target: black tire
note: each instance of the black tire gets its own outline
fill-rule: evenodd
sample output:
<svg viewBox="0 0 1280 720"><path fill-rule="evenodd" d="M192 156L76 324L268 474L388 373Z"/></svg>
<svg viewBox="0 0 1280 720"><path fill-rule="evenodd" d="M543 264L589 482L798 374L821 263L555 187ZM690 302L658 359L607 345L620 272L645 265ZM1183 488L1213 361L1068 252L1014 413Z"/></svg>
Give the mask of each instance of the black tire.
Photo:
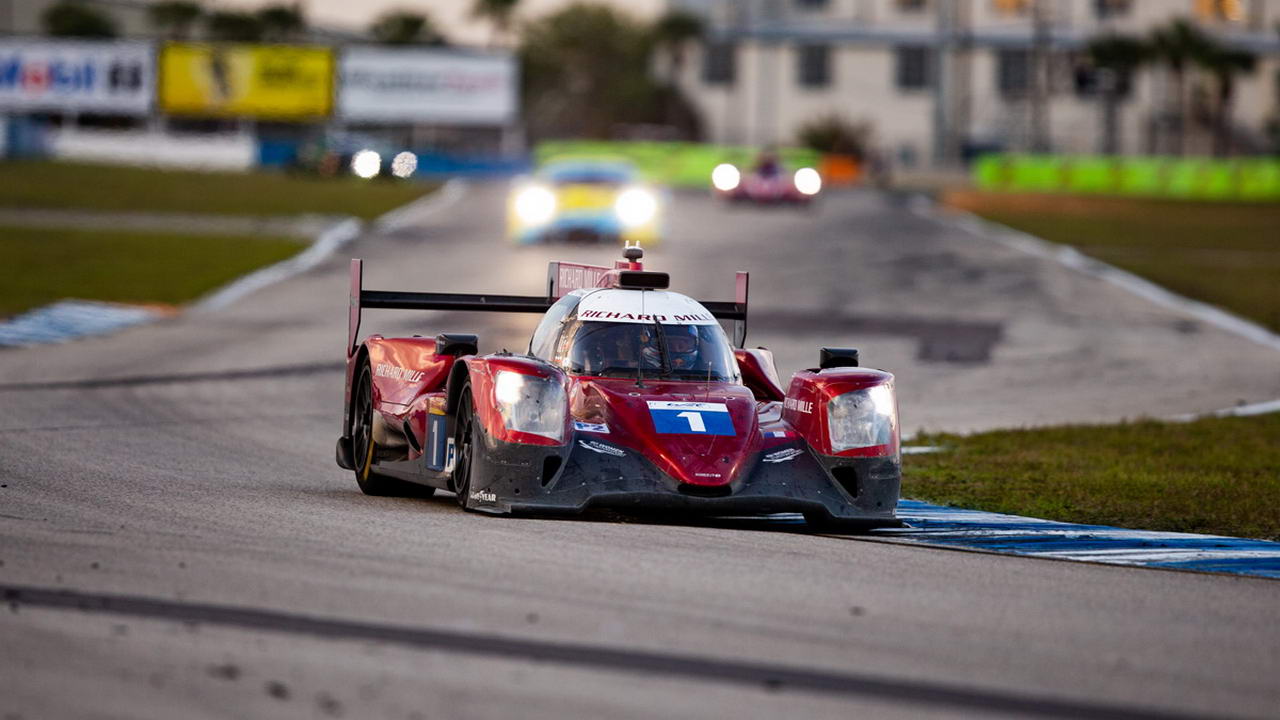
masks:
<svg viewBox="0 0 1280 720"><path fill-rule="evenodd" d="M460 396L458 410L456 414L454 438L456 456L453 477L453 482L458 504L464 509L468 509L468 498L471 486L476 428L476 421L470 383L468 382L463 386Z"/></svg>
<svg viewBox="0 0 1280 720"><path fill-rule="evenodd" d="M371 367L366 357L357 371L357 381L353 389L350 435L355 478L359 487L364 494L374 496L408 496L425 497L434 494L434 488L408 483L376 473L374 460L377 452L376 444L373 438L372 378Z"/></svg>

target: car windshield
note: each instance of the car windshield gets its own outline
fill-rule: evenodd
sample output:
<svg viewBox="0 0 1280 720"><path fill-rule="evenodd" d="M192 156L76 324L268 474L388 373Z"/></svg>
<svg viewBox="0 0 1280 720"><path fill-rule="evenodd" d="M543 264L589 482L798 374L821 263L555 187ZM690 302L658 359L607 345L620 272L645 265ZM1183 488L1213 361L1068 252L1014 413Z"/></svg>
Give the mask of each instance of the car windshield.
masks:
<svg viewBox="0 0 1280 720"><path fill-rule="evenodd" d="M553 183L562 185L571 184L622 185L630 180L629 172L622 168L611 166L587 166L568 166L553 168L547 171L547 175Z"/></svg>
<svg viewBox="0 0 1280 720"><path fill-rule="evenodd" d="M670 325L604 322L581 322L577 328L565 365L571 373L609 377L634 377L643 372L643 376L685 380L734 381L737 375L736 366L727 339L719 325Z"/></svg>

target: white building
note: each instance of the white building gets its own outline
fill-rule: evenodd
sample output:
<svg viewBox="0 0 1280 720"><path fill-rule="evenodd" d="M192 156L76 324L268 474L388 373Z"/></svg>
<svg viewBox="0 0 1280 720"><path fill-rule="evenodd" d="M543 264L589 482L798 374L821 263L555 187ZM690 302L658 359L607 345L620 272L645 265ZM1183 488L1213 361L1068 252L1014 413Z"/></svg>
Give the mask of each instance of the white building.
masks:
<svg viewBox="0 0 1280 720"><path fill-rule="evenodd" d="M711 141L760 145L794 142L799 128L816 117L831 114L872 125L873 142L903 166L922 165L937 157L954 161L967 149L987 147L1021 150L1046 147L1056 152L1086 153L1100 150L1103 105L1090 80L1084 48L1091 37L1112 32L1142 36L1178 17L1186 17L1227 44L1258 53L1257 69L1236 82L1232 135L1238 147L1266 147L1265 124L1278 113L1277 86L1280 82L1280 0L677 0L673 3L706 15L709 38L684 68L679 84L701 112ZM1136 74L1120 107L1121 151L1131 153L1168 151L1169 132L1157 136L1150 129L1168 115L1173 84L1166 69L1151 64ZM1208 152L1213 138L1203 112L1217 88L1203 72L1187 73L1188 152ZM1045 102L1037 102L1032 75L1038 48L1042 48L1047 77Z"/></svg>

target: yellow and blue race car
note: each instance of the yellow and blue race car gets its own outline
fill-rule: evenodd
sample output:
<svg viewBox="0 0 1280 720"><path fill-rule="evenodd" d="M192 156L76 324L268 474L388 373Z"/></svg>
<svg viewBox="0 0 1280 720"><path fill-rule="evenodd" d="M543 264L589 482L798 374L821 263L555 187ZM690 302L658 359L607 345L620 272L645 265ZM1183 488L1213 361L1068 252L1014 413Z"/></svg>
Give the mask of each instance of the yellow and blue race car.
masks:
<svg viewBox="0 0 1280 720"><path fill-rule="evenodd" d="M562 240L575 241L653 244L661 238L663 200L658 190L640 181L635 168L627 162L608 160L575 159L549 162L537 171L534 176L516 181L508 203L508 235L513 241L522 244Z"/></svg>

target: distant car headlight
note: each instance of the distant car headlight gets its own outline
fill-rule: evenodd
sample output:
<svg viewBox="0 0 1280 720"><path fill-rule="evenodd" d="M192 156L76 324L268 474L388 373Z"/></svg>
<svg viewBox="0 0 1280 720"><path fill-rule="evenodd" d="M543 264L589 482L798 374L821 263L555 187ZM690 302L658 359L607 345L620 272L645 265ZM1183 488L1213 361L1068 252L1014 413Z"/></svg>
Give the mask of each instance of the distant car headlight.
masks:
<svg viewBox="0 0 1280 720"><path fill-rule="evenodd" d="M741 176L740 172L733 164L723 163L714 168L711 177L713 186L718 190L725 192L733 190L740 184Z"/></svg>
<svg viewBox="0 0 1280 720"><path fill-rule="evenodd" d="M529 225L541 225L550 221L556 210L557 202L555 194L550 190L541 186L530 186L518 191L515 201L515 210L517 215L522 222Z"/></svg>
<svg viewBox="0 0 1280 720"><path fill-rule="evenodd" d="M627 227L634 227L642 225L653 219L657 212L658 203L655 195L650 191L640 188L630 188L620 192L615 201L615 211L621 223Z"/></svg>
<svg viewBox="0 0 1280 720"><path fill-rule="evenodd" d="M367 149L363 149L354 154L351 161L351 168L353 173L359 177L366 179L372 178L378 175L381 169L381 156L375 151Z"/></svg>
<svg viewBox="0 0 1280 720"><path fill-rule="evenodd" d="M892 444L897 423L896 404L892 385L885 384L841 394L827 403L829 432L832 450L837 453L849 449L873 447Z"/></svg>
<svg viewBox="0 0 1280 720"><path fill-rule="evenodd" d="M795 187L800 193L811 196L816 194L821 190L822 184L821 176L815 169L806 167L798 169L794 175L794 183Z"/></svg>
<svg viewBox="0 0 1280 720"><path fill-rule="evenodd" d="M495 374L494 387L494 398L505 425L510 430L537 435L559 441L563 440L567 401L563 385L556 380L507 370L500 370Z"/></svg>
<svg viewBox="0 0 1280 720"><path fill-rule="evenodd" d="M391 173L395 176L403 179L412 176L416 170L418 165L418 159L416 155L409 151L403 151L394 156L391 163Z"/></svg>

